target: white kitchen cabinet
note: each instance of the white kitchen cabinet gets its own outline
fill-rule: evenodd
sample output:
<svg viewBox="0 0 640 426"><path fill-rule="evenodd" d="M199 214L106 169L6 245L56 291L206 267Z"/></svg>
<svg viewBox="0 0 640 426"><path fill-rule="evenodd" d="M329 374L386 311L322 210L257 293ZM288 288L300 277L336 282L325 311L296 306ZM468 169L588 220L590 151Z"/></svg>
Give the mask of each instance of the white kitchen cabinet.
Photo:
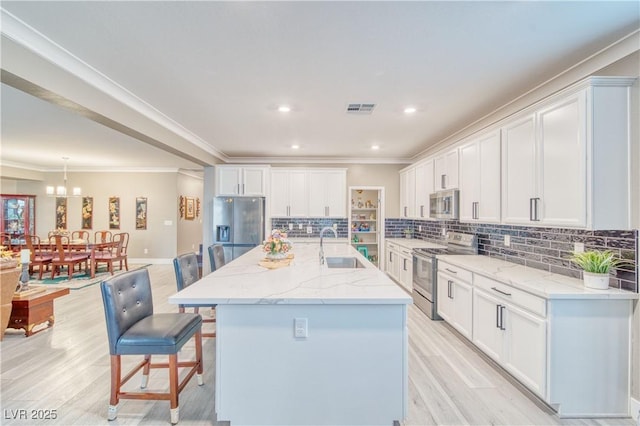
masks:
<svg viewBox="0 0 640 426"><path fill-rule="evenodd" d="M400 172L400 216L404 218L412 218L415 216L416 176L416 171L415 167L411 167Z"/></svg>
<svg viewBox="0 0 640 426"><path fill-rule="evenodd" d="M400 271L400 264L399 247L391 242L386 242L386 266L385 270L388 275L395 281L399 281Z"/></svg>
<svg viewBox="0 0 640 426"><path fill-rule="evenodd" d="M545 398L546 382L546 320L517 307L506 300L495 296L479 288L475 288L473 296L473 343L486 354L500 364L515 377L540 397Z"/></svg>
<svg viewBox="0 0 640 426"><path fill-rule="evenodd" d="M267 196L267 182L269 166L232 166L222 165L216 167L216 186L217 190L216 195L221 196Z"/></svg>
<svg viewBox="0 0 640 426"><path fill-rule="evenodd" d="M459 184L458 178L459 166L458 149L456 148L436 156L434 160L434 182L436 191L453 189L457 189Z"/></svg>
<svg viewBox="0 0 640 426"><path fill-rule="evenodd" d="M475 138L469 143L460 148L460 204L459 208L461 221L470 222L499 223L501 211L500 198L500 181L501 165L500 146L501 142L499 129Z"/></svg>
<svg viewBox="0 0 640 426"><path fill-rule="evenodd" d="M398 264L399 272L397 281L407 292L411 293L413 288L413 259L411 250L400 248L399 256L398 257L399 261Z"/></svg>
<svg viewBox="0 0 640 426"><path fill-rule="evenodd" d="M437 303L438 314L464 336L471 340L473 327L472 314L472 286L458 277L444 270L447 265L441 262L438 263L437 284L438 296Z"/></svg>
<svg viewBox="0 0 640 426"><path fill-rule="evenodd" d="M307 216L308 195L307 184L307 173L305 170L277 169L271 169L271 188L270 205L272 217L303 217Z"/></svg>
<svg viewBox="0 0 640 426"><path fill-rule="evenodd" d="M430 194L434 192L434 162L432 158L428 160L417 164L415 168L415 201L414 214L417 219L425 219L429 218L429 204Z"/></svg>
<svg viewBox="0 0 640 426"><path fill-rule="evenodd" d="M309 211L308 215L312 217L346 217L346 172L343 168L336 170L311 170L308 175L309 183Z"/></svg>
<svg viewBox="0 0 640 426"><path fill-rule="evenodd" d="M502 223L510 224L571 227L591 229L628 229L630 225L629 207L630 199L628 152L630 148L630 89L633 79L614 77L591 77L527 109L502 125Z"/></svg>

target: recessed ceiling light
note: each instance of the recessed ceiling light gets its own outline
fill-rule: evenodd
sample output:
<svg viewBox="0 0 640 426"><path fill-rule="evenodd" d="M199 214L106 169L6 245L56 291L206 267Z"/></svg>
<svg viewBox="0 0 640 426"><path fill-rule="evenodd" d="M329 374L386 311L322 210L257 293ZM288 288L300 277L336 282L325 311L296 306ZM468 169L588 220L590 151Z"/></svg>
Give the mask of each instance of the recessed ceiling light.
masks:
<svg viewBox="0 0 640 426"><path fill-rule="evenodd" d="M291 110L290 106L286 105L281 105L278 107L278 111L283 113L290 112Z"/></svg>
<svg viewBox="0 0 640 426"><path fill-rule="evenodd" d="M294 149L298 149L301 147L299 146L300 145L295 144L291 145L291 148Z"/></svg>
<svg viewBox="0 0 640 426"><path fill-rule="evenodd" d="M371 148L373 150L379 150L380 146L379 148L379 145L372 145Z"/></svg>
<svg viewBox="0 0 640 426"><path fill-rule="evenodd" d="M404 109L404 113L407 114L412 114L416 112L417 111L415 107L407 107Z"/></svg>

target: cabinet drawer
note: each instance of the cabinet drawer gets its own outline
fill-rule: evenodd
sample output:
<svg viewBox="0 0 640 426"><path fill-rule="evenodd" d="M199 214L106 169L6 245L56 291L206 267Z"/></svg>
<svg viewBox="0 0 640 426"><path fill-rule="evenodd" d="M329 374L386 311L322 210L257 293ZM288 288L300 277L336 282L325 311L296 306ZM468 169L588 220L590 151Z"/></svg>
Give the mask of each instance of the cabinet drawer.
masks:
<svg viewBox="0 0 640 426"><path fill-rule="evenodd" d="M471 284L472 282L472 276L473 276L472 272L454 265L438 260L438 271L449 275L455 277L459 280Z"/></svg>
<svg viewBox="0 0 640 426"><path fill-rule="evenodd" d="M388 242L387 243L387 249L390 251L398 251L398 246L392 243Z"/></svg>
<svg viewBox="0 0 640 426"><path fill-rule="evenodd" d="M498 298L507 301L541 317L546 317L546 300L542 298L523 291L511 286L499 282L483 276L476 274L474 278L474 286L485 290L489 293Z"/></svg>

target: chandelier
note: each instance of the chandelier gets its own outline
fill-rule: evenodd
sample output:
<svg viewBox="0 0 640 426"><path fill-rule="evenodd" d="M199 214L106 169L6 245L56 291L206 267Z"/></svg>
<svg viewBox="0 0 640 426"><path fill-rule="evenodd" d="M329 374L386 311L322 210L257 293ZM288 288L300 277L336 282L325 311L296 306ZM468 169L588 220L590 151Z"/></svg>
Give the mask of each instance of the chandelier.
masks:
<svg viewBox="0 0 640 426"><path fill-rule="evenodd" d="M64 161L64 166L63 185L54 187L55 186L46 186L46 193L48 196L65 197L72 197L81 196L81 187L73 187L71 193L67 190L67 163L70 157L61 157Z"/></svg>

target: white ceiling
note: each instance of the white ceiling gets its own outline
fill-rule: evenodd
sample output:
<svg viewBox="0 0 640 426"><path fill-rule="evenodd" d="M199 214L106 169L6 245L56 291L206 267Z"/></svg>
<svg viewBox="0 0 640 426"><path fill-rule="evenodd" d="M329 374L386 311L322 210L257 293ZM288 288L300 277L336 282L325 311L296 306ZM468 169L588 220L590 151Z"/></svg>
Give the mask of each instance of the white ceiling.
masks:
<svg viewBox="0 0 640 426"><path fill-rule="evenodd" d="M214 2L207 1L129 2L23 2L1 1L2 8L166 116L225 161L253 160L257 157L277 157L285 161L298 160L407 161L443 138L640 28L640 7L638 1L610 2ZM86 166L199 168L197 163L178 157L3 84L2 89L2 162L30 164L37 168L60 167L63 154ZM347 103L376 103L372 115L346 115ZM288 114L277 113L277 105L287 103L293 108ZM410 116L403 113L404 106L415 106L419 110ZM381 146L379 151L370 150L372 143ZM293 143L301 145L295 152L290 147Z"/></svg>

